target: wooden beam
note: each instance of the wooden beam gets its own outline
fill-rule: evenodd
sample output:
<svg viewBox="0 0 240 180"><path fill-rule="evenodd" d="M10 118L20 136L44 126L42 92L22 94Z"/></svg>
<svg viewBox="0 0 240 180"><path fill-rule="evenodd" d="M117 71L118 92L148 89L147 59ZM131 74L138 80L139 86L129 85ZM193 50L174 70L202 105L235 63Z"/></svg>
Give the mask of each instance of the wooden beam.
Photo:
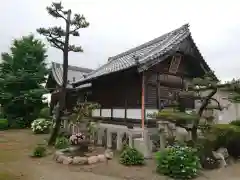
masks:
<svg viewBox="0 0 240 180"><path fill-rule="evenodd" d="M126 123L124 122L124 118L113 118L113 120L109 119L111 118L103 117L91 117L91 119L89 120L103 123L118 125L123 125L129 127L135 127L133 126L141 127L141 119L127 119ZM160 120L153 119L149 119L147 125L146 123L146 127L149 127L156 128L157 126L156 122Z"/></svg>

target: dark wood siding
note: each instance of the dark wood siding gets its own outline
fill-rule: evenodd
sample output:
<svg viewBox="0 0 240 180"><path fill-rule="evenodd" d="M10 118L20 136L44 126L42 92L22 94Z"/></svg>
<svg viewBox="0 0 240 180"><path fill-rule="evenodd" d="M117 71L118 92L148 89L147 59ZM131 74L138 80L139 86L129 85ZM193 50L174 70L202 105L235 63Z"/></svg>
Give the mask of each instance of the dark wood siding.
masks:
<svg viewBox="0 0 240 180"><path fill-rule="evenodd" d="M136 70L128 70L130 71L121 72L107 76L92 82L93 87L92 89L93 93L92 97L93 101L97 102L101 104L102 108L123 108L127 105L127 108L140 108L141 106L141 78L140 74L138 74Z"/></svg>
<svg viewBox="0 0 240 180"><path fill-rule="evenodd" d="M152 85L148 85L146 89L146 98L147 96L145 105L148 109L148 107L151 108L157 108L157 97L156 99L157 95L157 86L155 85L156 86Z"/></svg>
<svg viewBox="0 0 240 180"><path fill-rule="evenodd" d="M170 57L154 66L147 71L147 78L146 87L147 91L146 96L146 107L149 108L160 108L160 107L163 103L164 102L168 104L172 103L175 100L177 100L178 93L184 88L183 79L186 75L188 77L192 76L190 71L185 70L189 70L189 66L188 61L187 61L185 56L184 55L181 59L180 63L177 67L177 72L175 67L174 74L173 72L169 72L169 69L173 59L173 57ZM159 90L159 94L158 96L158 92Z"/></svg>

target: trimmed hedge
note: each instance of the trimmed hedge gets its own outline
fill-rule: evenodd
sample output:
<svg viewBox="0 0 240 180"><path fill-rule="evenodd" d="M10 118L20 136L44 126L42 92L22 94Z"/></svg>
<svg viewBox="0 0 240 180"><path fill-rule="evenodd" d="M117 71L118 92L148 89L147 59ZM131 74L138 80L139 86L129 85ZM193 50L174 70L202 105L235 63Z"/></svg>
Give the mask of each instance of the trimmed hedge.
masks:
<svg viewBox="0 0 240 180"><path fill-rule="evenodd" d="M215 145L215 149L222 147L224 147L228 149L228 154L235 158L239 158L240 156L240 126L238 126L230 124L217 124L213 126L212 129L211 133L215 136L215 140L214 145Z"/></svg>
<svg viewBox="0 0 240 180"><path fill-rule="evenodd" d="M8 129L8 120L6 119L0 119L0 130L4 130Z"/></svg>
<svg viewBox="0 0 240 180"><path fill-rule="evenodd" d="M39 114L39 118L49 119L50 117L50 108L48 107L46 107L42 109L41 110Z"/></svg>
<svg viewBox="0 0 240 180"><path fill-rule="evenodd" d="M185 146L177 145L173 145L175 146L170 146L163 150L164 151L157 152L156 156L157 164L157 172L175 179L180 179L184 180L191 179L195 178L198 174L201 166L200 164L200 160L197 154L197 150L193 148Z"/></svg>
<svg viewBox="0 0 240 180"><path fill-rule="evenodd" d="M134 148L130 148L129 146L125 146L120 156L120 163L126 166L140 165L144 165L144 157L142 153L138 151Z"/></svg>
<svg viewBox="0 0 240 180"><path fill-rule="evenodd" d="M240 120L233 120L235 121L231 121L230 124L232 125L239 126L240 128Z"/></svg>

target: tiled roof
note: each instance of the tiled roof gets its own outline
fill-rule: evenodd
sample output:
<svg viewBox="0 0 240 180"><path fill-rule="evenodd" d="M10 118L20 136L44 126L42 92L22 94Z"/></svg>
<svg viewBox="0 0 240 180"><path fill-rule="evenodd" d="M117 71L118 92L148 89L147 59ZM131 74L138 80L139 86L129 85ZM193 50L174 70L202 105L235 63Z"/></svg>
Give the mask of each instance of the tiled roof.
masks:
<svg viewBox="0 0 240 180"><path fill-rule="evenodd" d="M77 82L82 79L84 74L91 73L89 72L93 71L93 70L85 68L73 66L68 65L68 81L67 88L72 88L72 83ZM63 68L62 64L56 63L57 62L52 62L52 74L55 80L58 85L62 85L63 69Z"/></svg>
<svg viewBox="0 0 240 180"><path fill-rule="evenodd" d="M179 28L174 30L148 42L139 46L122 53L113 57L110 57L107 63L99 68L89 73L88 73L86 77L79 80L76 84L80 83L80 84L86 81L91 80L100 76L123 70L137 65L144 65L144 64L149 62L157 57L160 57L164 55L168 52L172 50L177 50L179 44L188 37L190 36L189 26L190 25L186 24ZM138 61L136 61L136 58L138 58Z"/></svg>

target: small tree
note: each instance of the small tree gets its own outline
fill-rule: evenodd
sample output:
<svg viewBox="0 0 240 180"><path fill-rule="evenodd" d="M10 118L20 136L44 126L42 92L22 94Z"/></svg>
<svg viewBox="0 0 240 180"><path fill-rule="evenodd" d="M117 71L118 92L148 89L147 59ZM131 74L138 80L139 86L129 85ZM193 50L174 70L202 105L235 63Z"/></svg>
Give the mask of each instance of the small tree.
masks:
<svg viewBox="0 0 240 180"><path fill-rule="evenodd" d="M74 14L72 19L72 13L70 9L65 11L61 3L52 3L52 6L46 8L49 14L54 17L57 18L64 20L65 24L66 25L65 30L61 27L60 27L42 28L37 29L37 32L46 37L48 41L51 45L52 46L62 51L63 53L63 74L62 85L60 93L61 93L59 97L60 97L59 107L56 119L56 124L53 130L50 138L48 143L49 145L54 144L60 128L61 120L65 107L66 89L67 82L68 62L68 54L70 51L77 52L83 52L83 50L80 46L70 45L69 42L70 35L74 36L78 36L80 35L78 31L79 29L88 27L89 25L84 16L79 14Z"/></svg>
<svg viewBox="0 0 240 180"><path fill-rule="evenodd" d="M178 96L180 101L180 99L184 99L186 97L191 98L195 101L196 99L199 103L199 109L195 110L197 112L187 113L185 111L184 105L178 102L179 107L177 110L171 111L160 111L159 113L151 115L149 116L155 116L155 117L169 121L173 123L177 126L184 128L188 131L190 131L192 135L192 140L195 141L197 140L198 136L197 132L200 127L201 129L200 123L200 119L205 119L206 121L210 121L214 117L204 116L204 111L208 109L213 109L222 110L223 108L220 104L218 100L213 97L216 93L220 85L219 86L214 78L213 73L209 73L204 76L205 77L199 78L194 78L191 85L187 88L189 88L188 92L187 90L180 92Z"/></svg>
<svg viewBox="0 0 240 180"><path fill-rule="evenodd" d="M41 41L34 38L31 34L30 36L26 36L19 39L14 40L9 53L2 53L2 62L0 65L0 103L2 106L2 110L4 114L8 119L10 121L10 125L20 127L26 127L30 125L32 120L33 120L37 117L39 112L44 105L43 100L43 94L47 93L47 92L42 85L46 80L46 75L48 74L48 70L46 66L46 52L45 45Z"/></svg>

